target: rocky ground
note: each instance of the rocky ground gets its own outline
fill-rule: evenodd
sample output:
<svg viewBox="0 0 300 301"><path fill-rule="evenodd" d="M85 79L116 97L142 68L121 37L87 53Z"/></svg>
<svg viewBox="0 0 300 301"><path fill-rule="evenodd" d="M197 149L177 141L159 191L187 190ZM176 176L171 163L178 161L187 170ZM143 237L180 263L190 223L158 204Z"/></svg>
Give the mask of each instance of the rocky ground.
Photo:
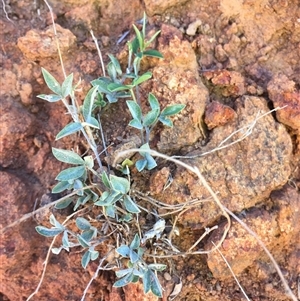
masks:
<svg viewBox="0 0 300 301"><path fill-rule="evenodd" d="M132 31L124 41L117 45L117 40L145 11L149 17L148 31L161 29L156 47L164 54L164 61L151 60L144 62L143 69L152 71L154 77L142 87L145 93L153 92L164 106L171 103L185 103L187 108L174 120L174 129L159 128L153 135L153 148L170 155L189 155L185 162L198 167L223 204L238 215L263 241L278 263L293 293L300 299L300 66L300 4L298 0L260 1L217 0L205 1L156 0L110 0L58 1L51 1L66 71L82 81L82 99L89 88L89 82L102 74L96 48L88 31L92 29L99 42L106 62L108 53L113 53L126 65L126 40L134 36ZM55 177L63 166L51 155L51 146L60 147L82 145L76 136L56 142L54 137L69 119L61 105L47 103L35 97L47 90L41 74L42 66L62 81L63 77L51 24L51 14L43 1L2 1L0 27L1 36L0 143L1 206L0 219L2 229L50 200L45 197L55 183ZM1 235L0 259L1 293L0 300L25 300L36 289L50 242L36 233L35 226L44 219L39 216L39 220L29 219L10 228ZM207 255L197 255L169 260L170 267L161 279L165 291L163 300L167 300L177 282L184 284L176 300L191 301L246 300L218 252ZM276 270L255 239L244 230L238 222L233 221L230 231L222 245L221 250L251 300L285 301L291 299L286 295ZM194 176L179 166L160 161L157 169L141 176L133 172L134 183L143 192L168 204L175 204L194 199L206 199L209 194ZM31 300L80 300L83 291L97 267L96 263L83 270L80 264L80 254L73 252L52 256L40 292ZM176 245L185 251L195 242L207 227L218 224L218 229L202 242L199 248L207 250L221 238L226 224L214 202L204 203L182 214L179 220L180 235L176 240ZM140 285L131 285L122 289L111 288L115 279L113 273L103 272L92 284L86 300L158 300L151 294L144 296ZM104 113L103 126L111 153L135 137L136 132L128 127L129 116L124 109L124 103L119 103ZM272 109L286 107L258 119L248 137L229 147L209 153L233 132L250 125L258 117ZM174 182L164 191L164 185L171 176ZM233 140L239 140L246 131L236 133Z"/></svg>

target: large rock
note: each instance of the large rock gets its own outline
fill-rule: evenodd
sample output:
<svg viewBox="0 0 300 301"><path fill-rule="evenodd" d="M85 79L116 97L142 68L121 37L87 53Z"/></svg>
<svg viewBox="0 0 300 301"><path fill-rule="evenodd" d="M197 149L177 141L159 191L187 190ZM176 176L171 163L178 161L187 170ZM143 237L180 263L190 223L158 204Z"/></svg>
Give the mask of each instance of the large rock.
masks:
<svg viewBox="0 0 300 301"><path fill-rule="evenodd" d="M238 212L251 207L267 198L274 189L278 189L286 183L290 175L289 161L291 157L292 149L291 139L283 125L276 122L270 114L261 118L257 119L258 116L269 111L265 98L245 96L236 101L236 120L222 127L218 127L213 130L208 145L189 154L194 159L183 160L190 165L198 167L223 204L231 210ZM210 195L196 177L181 167L178 167L172 183L166 191L159 193L153 188L155 197L169 204L181 203L194 199L204 199ZM201 228L211 223L219 217L220 211L213 201L205 202L199 207L191 209L181 216L181 222L192 227ZM233 144L217 151L212 151L219 146L229 144ZM244 128L225 142L222 142L235 132ZM185 128L185 123L180 123L183 132L189 130ZM248 136L237 143L233 142L241 139L244 135ZM206 153L205 157L200 155Z"/></svg>

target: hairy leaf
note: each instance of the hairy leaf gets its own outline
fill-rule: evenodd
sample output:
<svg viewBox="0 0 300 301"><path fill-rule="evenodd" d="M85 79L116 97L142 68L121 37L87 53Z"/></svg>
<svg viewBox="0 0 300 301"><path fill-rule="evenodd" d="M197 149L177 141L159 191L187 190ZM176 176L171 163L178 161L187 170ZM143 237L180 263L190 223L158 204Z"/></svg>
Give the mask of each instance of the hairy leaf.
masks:
<svg viewBox="0 0 300 301"><path fill-rule="evenodd" d="M56 159L62 162L70 164L83 164L85 163L83 159L76 153L72 151L61 149L59 149L52 147L52 152Z"/></svg>

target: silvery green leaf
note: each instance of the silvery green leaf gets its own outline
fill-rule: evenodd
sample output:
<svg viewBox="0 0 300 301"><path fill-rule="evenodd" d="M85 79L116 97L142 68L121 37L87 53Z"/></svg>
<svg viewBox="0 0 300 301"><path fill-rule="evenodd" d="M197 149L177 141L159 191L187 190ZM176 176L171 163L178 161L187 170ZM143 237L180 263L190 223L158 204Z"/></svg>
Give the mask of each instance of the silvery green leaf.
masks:
<svg viewBox="0 0 300 301"><path fill-rule="evenodd" d="M129 191L130 187L130 185L129 181L125 178L119 177L112 175L110 175L110 182L113 190L114 190L123 194L125 194Z"/></svg>
<svg viewBox="0 0 300 301"><path fill-rule="evenodd" d="M77 235L77 239L81 246L85 248L90 247L90 246L89 242L85 240L85 239L80 236L82 235Z"/></svg>
<svg viewBox="0 0 300 301"><path fill-rule="evenodd" d="M63 98L59 95L53 94L41 94L37 96L39 98L45 100L49 102L56 102L62 99Z"/></svg>
<svg viewBox="0 0 300 301"><path fill-rule="evenodd" d="M102 181L104 185L108 188L111 188L110 181L108 177L106 172L105 171L103 172L101 178L102 176Z"/></svg>
<svg viewBox="0 0 300 301"><path fill-rule="evenodd" d="M147 164L147 160L145 159L141 159L140 161L139 159L136 163L136 167L139 172L140 172L145 168Z"/></svg>
<svg viewBox="0 0 300 301"><path fill-rule="evenodd" d="M165 107L161 113L161 116L170 116L175 115L177 114L185 108L185 105L183 104L177 104L168 106L166 108Z"/></svg>
<svg viewBox="0 0 300 301"><path fill-rule="evenodd" d="M169 127L173 127L173 122L167 117L163 116L159 116L159 121L163 123L165 125Z"/></svg>
<svg viewBox="0 0 300 301"><path fill-rule="evenodd" d="M68 232L66 231L63 232L62 240L62 244L64 248L68 251L69 251L68 248L69 250L69 245Z"/></svg>
<svg viewBox="0 0 300 301"><path fill-rule="evenodd" d="M108 54L108 55L110 59L112 64L113 64L118 75L121 76L122 74L122 72L121 67L119 62L112 54Z"/></svg>
<svg viewBox="0 0 300 301"><path fill-rule="evenodd" d="M144 274L143 279L143 283L144 293L146 294L150 291L151 287L151 270L148 269Z"/></svg>
<svg viewBox="0 0 300 301"><path fill-rule="evenodd" d="M99 256L99 252L97 251L91 251L90 249L89 253L90 252L91 259L92 261L96 260Z"/></svg>
<svg viewBox="0 0 300 301"><path fill-rule="evenodd" d="M149 154L145 154L145 159L147 160L147 164L146 166L147 170L150 170L156 167L157 165L157 164L154 158Z"/></svg>
<svg viewBox="0 0 300 301"><path fill-rule="evenodd" d="M62 85L62 89L61 87L62 92L62 96L65 97L66 97L71 94L72 90L73 77L73 73L72 73L68 76L67 76Z"/></svg>
<svg viewBox="0 0 300 301"><path fill-rule="evenodd" d="M123 202L127 211L133 213L137 213L141 212L137 205L134 202L130 197L131 196L125 195L123 199Z"/></svg>
<svg viewBox="0 0 300 301"><path fill-rule="evenodd" d="M140 245L140 239L138 234L135 234L135 235L130 245L130 249L137 249Z"/></svg>
<svg viewBox="0 0 300 301"><path fill-rule="evenodd" d="M81 130L83 128L81 123L79 122L72 122L67 125L57 134L55 139L58 140L62 138L77 132Z"/></svg>
<svg viewBox="0 0 300 301"><path fill-rule="evenodd" d="M148 101L152 110L156 110L156 109L160 110L160 106L158 101L156 97L153 95L155 94L149 93L148 97Z"/></svg>
<svg viewBox="0 0 300 301"><path fill-rule="evenodd" d="M116 252L123 256L124 257L128 257L129 255L130 248L126 245L121 245L120 247L116 249Z"/></svg>
<svg viewBox="0 0 300 301"><path fill-rule="evenodd" d="M133 80L132 85L135 86L136 86L144 82L152 77L152 73L151 72L147 72L137 78Z"/></svg>
<svg viewBox="0 0 300 301"><path fill-rule="evenodd" d="M139 256L138 255L134 250L130 249L129 254L129 256L131 263L135 263L139 260Z"/></svg>
<svg viewBox="0 0 300 301"><path fill-rule="evenodd" d="M91 259L91 255L89 251L86 251L82 257L81 263L83 268L85 269L86 268L88 264Z"/></svg>
<svg viewBox="0 0 300 301"><path fill-rule="evenodd" d="M115 287L121 287L125 286L130 283L131 283L134 277L133 273L129 273L131 274L128 274L124 277L116 281L113 285Z"/></svg>
<svg viewBox="0 0 300 301"><path fill-rule="evenodd" d="M79 178L83 175L85 171L85 167L83 166L76 166L78 167L73 167L66 169L62 171L57 175L56 180L63 181L67 181L74 180Z"/></svg>
<svg viewBox="0 0 300 301"><path fill-rule="evenodd" d="M70 164L84 164L84 160L76 153L72 151L61 149L59 149L52 147L52 152L56 159L62 162Z"/></svg>
<svg viewBox="0 0 300 301"><path fill-rule="evenodd" d="M61 251L63 248L64 247L61 247L57 248L53 248L51 249L52 253L58 255Z"/></svg>
<svg viewBox="0 0 300 301"><path fill-rule="evenodd" d="M134 120L141 121L142 116L142 112L140 107L135 101L129 100L125 102L127 103L127 105Z"/></svg>
<svg viewBox="0 0 300 301"><path fill-rule="evenodd" d="M59 83L57 81L46 69L42 68L42 73L45 81L49 89L55 93L59 95L61 95L61 87Z"/></svg>
<svg viewBox="0 0 300 301"><path fill-rule="evenodd" d="M58 209L63 209L67 207L71 204L73 200L70 198L66 198L68 199L65 199L62 201L58 203L56 203L55 208Z"/></svg>
<svg viewBox="0 0 300 301"><path fill-rule="evenodd" d="M149 50L143 51L143 55L145 56L154 57L162 59L164 58L162 54L159 51L152 49L153 50Z"/></svg>
<svg viewBox="0 0 300 301"><path fill-rule="evenodd" d="M115 212L116 210L114 206L115 205L111 205L104 207L106 215L112 218L115 218L116 214Z"/></svg>
<svg viewBox="0 0 300 301"><path fill-rule="evenodd" d="M38 226L35 228L37 232L41 235L48 237L52 237L57 235L63 232L64 230L65 229L57 228L53 228L49 229L43 226Z"/></svg>
<svg viewBox="0 0 300 301"><path fill-rule="evenodd" d="M93 105L95 100L95 98L97 94L98 87L96 86L95 86L90 89L85 98L84 101L82 109L82 113L84 117L85 121L89 120L90 116L91 117Z"/></svg>
<svg viewBox="0 0 300 301"><path fill-rule="evenodd" d="M84 231L81 235L81 236L84 240L88 242L94 237L95 233L95 231L93 230L86 230L88 231Z"/></svg>
<svg viewBox="0 0 300 301"><path fill-rule="evenodd" d="M153 264L149 264L148 267L150 269L158 271L162 271L166 269L167 265L163 264L160 264L157 263Z"/></svg>
<svg viewBox="0 0 300 301"><path fill-rule="evenodd" d="M157 120L159 116L160 111L158 110L160 109L153 109L144 116L143 123L144 127L150 126L154 124Z"/></svg>
<svg viewBox="0 0 300 301"><path fill-rule="evenodd" d="M68 181L61 181L63 182L58 182L52 189L52 193L59 193L67 189L70 189L70 185Z"/></svg>
<svg viewBox="0 0 300 301"><path fill-rule="evenodd" d="M160 298L162 298L162 289L158 279L155 273L150 270L151 272L151 290L154 295Z"/></svg>
<svg viewBox="0 0 300 301"><path fill-rule="evenodd" d="M86 166L90 169L92 169L94 166L94 161L92 156L90 155L91 156L86 156L84 157L85 165Z"/></svg>
<svg viewBox="0 0 300 301"><path fill-rule="evenodd" d="M144 127L143 126L141 122L141 121L134 119L130 121L129 124L130 126L140 130Z"/></svg>
<svg viewBox="0 0 300 301"><path fill-rule="evenodd" d="M129 268L127 269L123 269L115 272L116 276L119 278L123 277L128 274L133 272L133 268Z"/></svg>
<svg viewBox="0 0 300 301"><path fill-rule="evenodd" d="M90 225L89 221L82 217L77 217L76 219L76 223L77 227L81 230L89 230L91 227L91 223Z"/></svg>

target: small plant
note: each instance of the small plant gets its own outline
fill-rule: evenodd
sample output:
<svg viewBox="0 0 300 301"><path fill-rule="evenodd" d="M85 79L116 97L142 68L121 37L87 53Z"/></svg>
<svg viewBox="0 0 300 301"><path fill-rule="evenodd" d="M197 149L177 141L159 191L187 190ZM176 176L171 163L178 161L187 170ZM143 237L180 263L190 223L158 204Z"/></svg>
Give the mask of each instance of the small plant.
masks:
<svg viewBox="0 0 300 301"><path fill-rule="evenodd" d="M124 74L118 59L109 53L110 61L107 66L107 75L91 81L92 87L88 92L81 107L75 97L77 85L73 86L73 74L68 75L61 85L47 70L42 69L43 76L48 87L54 94L42 94L37 97L50 102L62 101L73 120L56 135L56 140L78 132L82 133L93 153L82 156L71 150L52 148L53 154L57 160L72 165L59 173L56 178L58 182L52 189L53 194L68 191L69 195L55 205L57 209L65 208L72 204L74 211L80 212L80 208L86 208L87 204L100 209L100 214L91 222L84 216L77 216L75 220L77 231L70 230L67 225L62 224L51 214L50 221L52 228L41 226L35 227L38 233L47 237L62 236L60 247L52 248L53 253L58 254L63 250L69 251L73 247L81 247L84 251L82 257L82 267L86 268L89 262L99 258L98 246L108 239L116 241L121 237L123 244L115 250L121 257L128 258L126 268L117 270L117 264L115 265L116 275L120 279L115 282L114 286L121 287L131 282L136 282L141 278L143 282L145 294L150 291L158 297L162 297L162 289L156 273L165 269L167 265L156 263L148 263L144 248L140 244L148 239L159 238L164 229L155 225L159 223L165 225L165 220L161 219L154 225L153 229L145 233L144 237L135 234L130 244L128 241L128 228L133 233L142 233L132 220L144 211L131 195L131 188L129 163L122 164L122 169L124 176L117 176L108 172L103 168L95 137L95 131L102 131L101 119L96 119L95 112L107 105L115 103L124 98L132 117L129 126L140 130L142 144L139 150L141 158L134 163L138 171L150 170L157 166L155 159L150 155L150 133L158 122L169 127L174 126L170 117L182 111L185 106L181 104L171 105L162 109L157 98L150 92L148 96L149 111L144 113L142 109L139 88L142 83L150 79L153 75L149 71L139 75L142 58L149 56L162 59L161 53L156 50L148 48L158 35L159 31L154 34L148 41L146 37L146 16L144 15L141 32L134 24L133 26L136 36L132 41L128 42L128 64ZM94 181L102 184L93 184ZM103 228L98 228L101 223Z"/></svg>

